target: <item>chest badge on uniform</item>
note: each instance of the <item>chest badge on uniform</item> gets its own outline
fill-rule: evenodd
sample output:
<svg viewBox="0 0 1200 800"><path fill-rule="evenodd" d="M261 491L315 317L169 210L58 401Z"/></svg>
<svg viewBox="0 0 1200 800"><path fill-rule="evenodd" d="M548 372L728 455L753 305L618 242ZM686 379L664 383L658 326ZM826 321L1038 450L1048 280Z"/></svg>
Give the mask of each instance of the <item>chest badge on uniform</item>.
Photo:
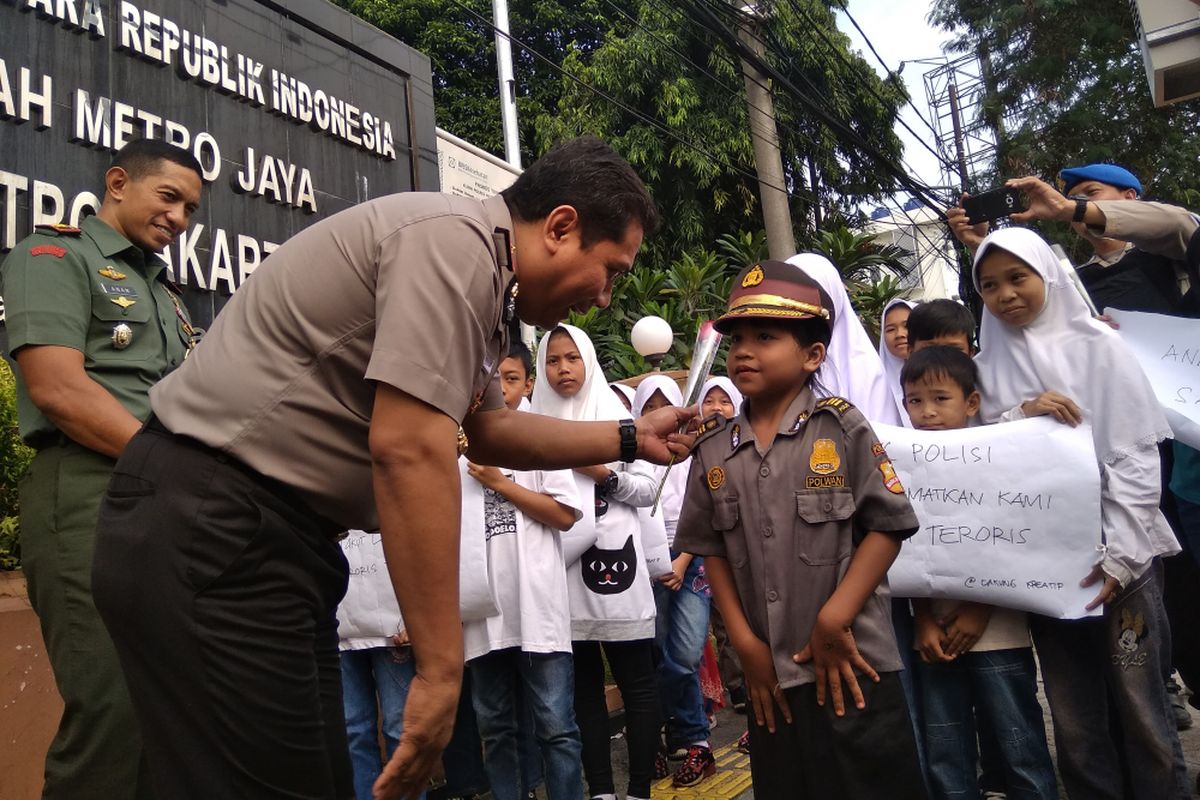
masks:
<svg viewBox="0 0 1200 800"><path fill-rule="evenodd" d="M841 465L840 457L835 444L833 440L822 438L814 441L809 463L810 468L815 474L826 475L837 471Z"/></svg>
<svg viewBox="0 0 1200 800"><path fill-rule="evenodd" d="M133 336L133 332L130 326L124 323L120 323L113 327L112 336L112 343L114 348L118 350L126 349L132 342Z"/></svg>
<svg viewBox="0 0 1200 800"><path fill-rule="evenodd" d="M894 494L904 494L905 491L898 477L890 460L885 460L879 464L879 469L882 473L884 486L890 492Z"/></svg>
<svg viewBox="0 0 1200 800"><path fill-rule="evenodd" d="M736 450L740 444L740 424L736 424L732 427L730 441L732 450Z"/></svg>
<svg viewBox="0 0 1200 800"><path fill-rule="evenodd" d="M97 270L98 274L108 279L118 281L123 280L127 277L126 274L120 272L114 269L112 265L108 265L102 269Z"/></svg>
<svg viewBox="0 0 1200 800"><path fill-rule="evenodd" d="M755 265L745 276L740 285L745 288L756 286L762 283L764 279L764 273L760 265Z"/></svg>
<svg viewBox="0 0 1200 800"><path fill-rule="evenodd" d="M127 309L136 303L137 301L124 296L110 297L110 302L117 305L123 309Z"/></svg>
<svg viewBox="0 0 1200 800"><path fill-rule="evenodd" d="M725 483L726 473L720 466L714 466L707 472L706 479L710 490L715 491L721 487Z"/></svg>

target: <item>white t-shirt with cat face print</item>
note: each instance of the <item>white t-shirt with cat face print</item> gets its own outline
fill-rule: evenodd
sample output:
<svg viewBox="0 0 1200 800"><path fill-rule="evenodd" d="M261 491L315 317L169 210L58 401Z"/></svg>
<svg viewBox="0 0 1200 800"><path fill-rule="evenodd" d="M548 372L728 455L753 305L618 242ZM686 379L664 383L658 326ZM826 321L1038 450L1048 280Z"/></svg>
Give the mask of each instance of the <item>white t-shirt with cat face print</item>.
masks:
<svg viewBox="0 0 1200 800"><path fill-rule="evenodd" d="M519 647L522 651L536 653L571 652L571 629L567 586L560 533L527 517L499 493L485 488L484 511L489 569L499 613L486 619L465 623L464 628L465 653L468 661L496 650ZM522 487L551 497L563 505L575 510L576 521L584 515L572 471L516 472L501 470Z"/></svg>

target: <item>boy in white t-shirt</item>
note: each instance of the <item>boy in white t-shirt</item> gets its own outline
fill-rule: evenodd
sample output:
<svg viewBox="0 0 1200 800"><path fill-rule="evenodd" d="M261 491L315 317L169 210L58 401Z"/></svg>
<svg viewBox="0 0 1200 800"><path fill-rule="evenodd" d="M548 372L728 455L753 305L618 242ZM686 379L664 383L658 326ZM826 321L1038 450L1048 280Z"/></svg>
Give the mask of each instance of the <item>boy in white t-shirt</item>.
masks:
<svg viewBox="0 0 1200 800"><path fill-rule="evenodd" d="M559 533L571 528L582 516L582 505L572 471L513 472L471 464L468 473L485 487L485 522L490 570L494 578L498 615L464 624L465 649L479 731L484 746L486 767L494 800L524 800L534 787L525 785L520 746L522 722L532 716L533 730L544 769L544 787L550 800L577 800L582 792L582 744L574 713L571 620L565 569ZM531 357L528 350L517 343L498 369L507 407L518 410L531 385Z"/></svg>
<svg viewBox="0 0 1200 800"><path fill-rule="evenodd" d="M1058 798L1056 779L1046 740L1042 711L1037 697L1036 670L1025 612L956 600L914 599L915 647L922 655L917 667L931 799L980 796L976 734L993 736L1008 796L1054 800ZM904 390L905 407L914 429L964 429L979 410L978 372L971 358L954 347L934 346L911 354L899 376Z"/></svg>

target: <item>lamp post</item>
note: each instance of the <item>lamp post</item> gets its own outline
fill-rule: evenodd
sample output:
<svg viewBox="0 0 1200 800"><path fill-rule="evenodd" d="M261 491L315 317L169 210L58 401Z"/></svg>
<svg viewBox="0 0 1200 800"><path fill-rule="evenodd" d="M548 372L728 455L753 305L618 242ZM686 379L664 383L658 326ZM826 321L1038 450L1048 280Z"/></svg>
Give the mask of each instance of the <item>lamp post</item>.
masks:
<svg viewBox="0 0 1200 800"><path fill-rule="evenodd" d="M672 345L674 336L672 329L667 321L657 316L647 316L639 320L633 327L631 333L631 342L635 350L645 359L649 362L653 370L657 371L664 357Z"/></svg>

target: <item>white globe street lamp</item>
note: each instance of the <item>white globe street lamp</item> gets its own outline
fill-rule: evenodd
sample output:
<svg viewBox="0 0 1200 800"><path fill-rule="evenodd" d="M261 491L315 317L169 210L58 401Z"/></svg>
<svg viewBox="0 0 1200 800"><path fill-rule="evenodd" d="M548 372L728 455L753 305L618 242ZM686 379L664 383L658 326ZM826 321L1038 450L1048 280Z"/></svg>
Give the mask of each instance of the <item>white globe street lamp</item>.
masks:
<svg viewBox="0 0 1200 800"><path fill-rule="evenodd" d="M639 320L633 327L631 333L631 342L635 350L648 361L654 370L658 370L661 361L672 345L674 336L673 331L669 323L661 317L655 316L646 316Z"/></svg>

